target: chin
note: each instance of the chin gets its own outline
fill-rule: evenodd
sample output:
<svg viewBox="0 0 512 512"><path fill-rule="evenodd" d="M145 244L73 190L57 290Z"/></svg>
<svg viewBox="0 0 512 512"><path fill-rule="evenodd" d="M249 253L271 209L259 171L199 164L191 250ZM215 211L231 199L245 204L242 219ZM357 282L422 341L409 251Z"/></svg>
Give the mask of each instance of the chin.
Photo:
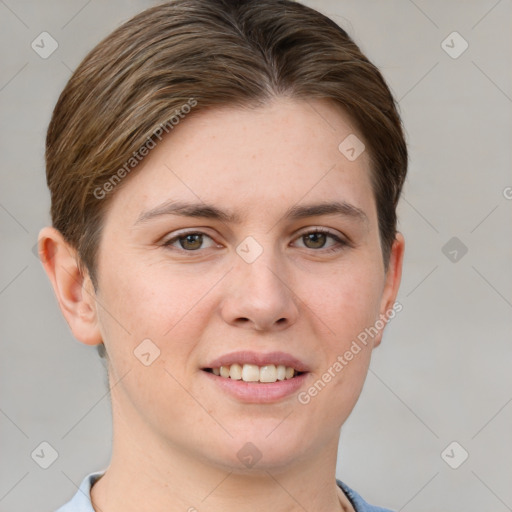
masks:
<svg viewBox="0 0 512 512"><path fill-rule="evenodd" d="M303 439L291 437L289 431L275 432L268 435L276 425L275 420L271 429L248 431L244 434L236 435L229 442L217 455L217 462L227 470L245 474L253 474L258 471L273 471L286 468L298 461L305 447Z"/></svg>

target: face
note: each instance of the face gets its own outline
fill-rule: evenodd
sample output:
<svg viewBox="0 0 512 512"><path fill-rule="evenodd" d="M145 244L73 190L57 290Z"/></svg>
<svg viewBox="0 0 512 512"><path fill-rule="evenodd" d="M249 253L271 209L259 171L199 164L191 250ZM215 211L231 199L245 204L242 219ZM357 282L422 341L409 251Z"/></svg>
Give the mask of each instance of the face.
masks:
<svg viewBox="0 0 512 512"><path fill-rule="evenodd" d="M161 445L218 466L244 469L243 454L252 451L260 467L273 468L312 456L328 442L337 441L339 429L351 411L361 391L373 349L381 334L353 343L393 305L399 281L400 243L394 246L390 271L384 271L367 151L350 160L337 148L354 130L345 114L327 102L278 99L256 110L228 108L200 112L182 121L150 154L139 168L115 193L106 216L98 257L97 325L109 355L113 407L124 428L154 439ZM244 378L276 382L238 381L240 369Z"/></svg>

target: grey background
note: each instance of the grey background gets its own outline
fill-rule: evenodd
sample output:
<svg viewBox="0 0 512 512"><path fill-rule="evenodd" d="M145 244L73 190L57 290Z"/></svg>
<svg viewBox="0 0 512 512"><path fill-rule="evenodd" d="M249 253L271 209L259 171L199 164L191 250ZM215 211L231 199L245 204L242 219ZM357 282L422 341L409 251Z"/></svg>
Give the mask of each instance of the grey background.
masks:
<svg viewBox="0 0 512 512"><path fill-rule="evenodd" d="M400 228L406 238L405 268L399 298L404 310L389 324L382 346L376 350L361 399L342 431L337 476L361 493L368 501L402 511L512 511L512 351L509 343L512 324L512 273L511 192L512 91L511 58L512 48L511 1L310 0L305 3L326 13L348 30L374 63L380 67L399 101L407 132L411 157L410 171L399 210ZM105 468L109 463L111 438L110 409L104 370L95 350L74 340L59 310L43 268L33 252L39 229L49 223L49 196L44 179L44 136L53 106L72 70L100 39L137 12L158 2L145 1L53 0L0 0L0 150L1 160L0 219L1 241L0 298L2 354L0 392L1 461L0 512L52 511L71 497L86 473ZM43 60L30 46L42 31L48 31L60 46L51 56ZM43 440L53 445L59 456L45 471L30 456ZM455 30L470 44L458 59L448 56L441 44ZM460 444L443 459L441 453L453 440ZM450 38L444 43L460 51L462 40ZM462 448L470 456L457 470L449 467L461 461ZM442 249L453 236L457 245ZM469 250L461 258L461 243Z"/></svg>

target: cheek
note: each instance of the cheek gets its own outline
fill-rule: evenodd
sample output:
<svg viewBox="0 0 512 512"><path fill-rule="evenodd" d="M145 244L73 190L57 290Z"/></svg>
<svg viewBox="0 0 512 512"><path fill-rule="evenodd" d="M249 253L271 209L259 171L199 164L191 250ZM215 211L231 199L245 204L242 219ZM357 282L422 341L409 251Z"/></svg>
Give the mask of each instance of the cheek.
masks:
<svg viewBox="0 0 512 512"><path fill-rule="evenodd" d="M142 371L159 368L162 373L164 368L171 367L181 374L186 372L188 357L194 346L193 341L198 338L203 327L200 315L201 298L205 292L199 285L199 281L204 285L208 285L209 278L189 280L181 274L169 271L167 275L154 267L149 266L137 268L130 267L129 262L117 260L117 265L106 265L100 288L98 315L100 320L100 326L115 374L120 377L130 370ZM155 358L150 367L145 367L136 356L150 352L149 358Z"/></svg>
<svg viewBox="0 0 512 512"><path fill-rule="evenodd" d="M130 332L147 337L153 336L160 339L166 337L179 326L183 319L195 310L195 306L200 303L206 292L213 287L218 279L210 274L194 275L186 271L179 271L174 267L156 264L144 265L144 260L135 266L128 261L121 261L109 267L105 273L102 300L107 304L112 317L120 323Z"/></svg>
<svg viewBox="0 0 512 512"><path fill-rule="evenodd" d="M380 287L374 284L379 282L379 275L366 273L359 275L352 270L350 276L333 280L328 292L325 288L318 293L310 295L308 305L318 316L316 337L320 340L319 350L324 354L321 367L313 377L309 386L299 398L299 402L305 406L305 410L313 416L316 427L320 430L326 425L336 425L340 427L345 422L360 396L366 377L370 361L372 349L371 338L364 338L365 330L372 326L378 317L380 297Z"/></svg>
<svg viewBox="0 0 512 512"><path fill-rule="evenodd" d="M127 415L133 409L143 412L142 416L152 421L156 430L168 424L169 409L161 404L172 404L173 410L185 417L186 410L197 406L180 385L187 383L194 361L191 357L204 326L206 300L200 300L206 292L198 285L210 281L208 277L189 279L181 273L162 272L162 266L157 272L156 267L130 268L128 263L118 259L118 265L104 266L107 270L104 275L100 300L104 307L100 307L99 316L111 366L111 376L114 383L119 381L120 385L116 387L116 399Z"/></svg>
<svg viewBox="0 0 512 512"><path fill-rule="evenodd" d="M314 293L309 293L307 305L318 317L316 336L322 341L320 347L325 356L320 373L314 376L313 390L311 386L307 392L316 403L317 414L325 421L343 422L355 404L364 384L372 352L372 338L367 335L369 329L379 317L379 310L383 281L383 277L378 271L378 265L351 265L346 271L339 271L330 277L329 286L319 286ZM345 415L340 418L340 411L344 411ZM329 406L336 403L336 407Z"/></svg>
<svg viewBox="0 0 512 512"><path fill-rule="evenodd" d="M328 338L332 339L336 349L342 350L346 343L355 338L362 331L373 324L378 317L383 285L383 276L370 265L354 265L328 276L328 282L321 286L308 287L309 291L303 296L308 297L307 304L316 314L325 327Z"/></svg>

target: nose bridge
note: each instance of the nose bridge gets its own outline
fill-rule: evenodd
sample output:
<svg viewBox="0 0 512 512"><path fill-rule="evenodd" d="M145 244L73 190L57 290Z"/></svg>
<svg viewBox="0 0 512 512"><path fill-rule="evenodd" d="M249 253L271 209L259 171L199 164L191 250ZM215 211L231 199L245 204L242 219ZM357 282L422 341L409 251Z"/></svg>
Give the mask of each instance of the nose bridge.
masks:
<svg viewBox="0 0 512 512"><path fill-rule="evenodd" d="M242 281L254 297L269 300L285 300L286 288L282 280L285 275L285 270L279 258L279 255L268 239L266 244L258 242L252 237L248 237L243 242L239 244L236 251L239 257L235 265L235 273L239 275Z"/></svg>
<svg viewBox="0 0 512 512"><path fill-rule="evenodd" d="M230 279L231 283L229 297L227 297L224 309L225 320L231 323L249 324L258 329L265 329L277 325L289 324L295 322L298 316L298 311L291 288L286 282L286 271L284 263L279 256L279 253L272 244L271 237L267 237L265 241L260 236L261 242L252 237L247 237L236 248L237 253Z"/></svg>

